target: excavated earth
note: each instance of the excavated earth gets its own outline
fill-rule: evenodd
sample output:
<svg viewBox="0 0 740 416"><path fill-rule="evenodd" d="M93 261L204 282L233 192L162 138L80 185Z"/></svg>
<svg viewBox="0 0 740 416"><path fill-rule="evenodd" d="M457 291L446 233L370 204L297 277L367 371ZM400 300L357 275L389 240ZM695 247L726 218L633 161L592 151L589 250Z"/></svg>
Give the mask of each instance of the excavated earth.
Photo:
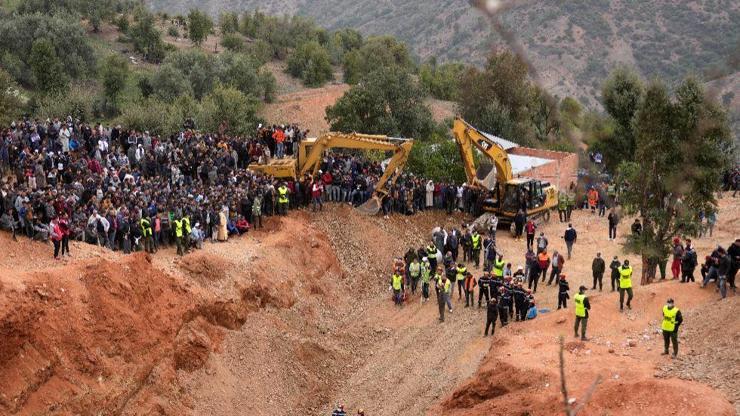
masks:
<svg viewBox="0 0 740 416"><path fill-rule="evenodd" d="M393 306L387 286L392 258L425 244L434 225L459 226L465 218L433 212L413 216L365 217L345 205L328 205L322 213L297 212L267 221L267 228L224 243L207 243L204 248L179 259L172 250L124 256L88 245L72 244L73 259L52 261L50 245L24 240L13 242L7 234L0 234L0 415L221 415L328 414L337 402L354 412L361 407L370 415L418 414L445 415L562 415L558 357L560 335L565 337L565 368L570 397L579 405L595 378L602 378L582 415L675 414L736 415L739 398L734 385L740 371L736 296L720 301L713 289L670 281L636 289L633 310L619 314L616 293L593 291L588 343L572 339L572 309L543 314L535 320L499 328L493 338L482 338L485 311L467 308L455 297L455 309L444 324L438 324L434 294L430 303L421 304L417 295L400 309ZM572 288L591 283L590 263L597 250L607 258L622 254L617 243L607 241L605 220L578 211L572 219L580 234L573 257L565 266ZM685 315L679 360L661 357L662 339L658 331L661 306L667 297L673 297ZM737 238L740 204L727 198L721 201L720 221L713 237L697 240L700 257L717 244L725 245ZM499 232L499 245L515 265L523 262L524 245ZM554 248L562 247L563 224L554 221L543 226ZM556 290L545 285L537 293L539 307L555 307ZM619 229L627 232L628 220Z"/></svg>

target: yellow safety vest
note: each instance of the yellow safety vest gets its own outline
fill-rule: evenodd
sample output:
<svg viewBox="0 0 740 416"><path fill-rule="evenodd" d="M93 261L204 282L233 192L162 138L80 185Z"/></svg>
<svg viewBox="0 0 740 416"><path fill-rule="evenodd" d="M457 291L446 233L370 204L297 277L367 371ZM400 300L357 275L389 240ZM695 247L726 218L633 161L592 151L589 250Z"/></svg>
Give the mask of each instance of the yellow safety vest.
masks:
<svg viewBox="0 0 740 416"><path fill-rule="evenodd" d="M450 293L451 281L448 279L445 284L444 288L444 292L445 294L449 294Z"/></svg>
<svg viewBox="0 0 740 416"><path fill-rule="evenodd" d="M283 186L278 187L279 198L278 202L281 203L288 203L288 199L287 195L288 191L287 187Z"/></svg>
<svg viewBox="0 0 740 416"><path fill-rule="evenodd" d="M180 220L175 220L177 219L173 220L173 221L175 225L175 233L176 237L180 238L183 237L183 228L182 221Z"/></svg>
<svg viewBox="0 0 740 416"><path fill-rule="evenodd" d="M472 242L472 248L475 249L479 249L480 247L480 235L476 234L475 234L471 236Z"/></svg>
<svg viewBox="0 0 740 416"><path fill-rule="evenodd" d="M418 263L411 262L409 266L409 272L410 276L414 277L418 277L420 274L421 269L421 265Z"/></svg>
<svg viewBox="0 0 740 416"><path fill-rule="evenodd" d="M575 315L578 317L586 317L586 313L585 302L586 296L583 294L575 294L574 298L575 306Z"/></svg>
<svg viewBox="0 0 740 416"><path fill-rule="evenodd" d="M675 307L671 309L668 309L668 306L663 306L663 316L662 327L661 325L662 330L671 332L675 330L676 318L679 309Z"/></svg>
<svg viewBox="0 0 740 416"><path fill-rule="evenodd" d="M427 248L427 254L431 261L431 259L435 259L436 261L436 255L437 251L436 246L433 245L429 245Z"/></svg>
<svg viewBox="0 0 740 416"><path fill-rule="evenodd" d="M144 237L151 236L152 234L150 223L147 219L143 218L140 219L140 224L142 231L142 233Z"/></svg>
<svg viewBox="0 0 740 416"><path fill-rule="evenodd" d="M394 290L401 290L403 278L399 275L395 273L392 277L392 286Z"/></svg>
<svg viewBox="0 0 740 416"><path fill-rule="evenodd" d="M626 269L622 266L618 269L620 274L619 283L619 287L622 289L631 288L632 286L631 275L632 277L632 269L629 265Z"/></svg>
<svg viewBox="0 0 740 416"><path fill-rule="evenodd" d="M457 270L457 281L464 280L467 271L466 267L459 267L455 270Z"/></svg>
<svg viewBox="0 0 740 416"><path fill-rule="evenodd" d="M499 277L503 277L503 271L505 264L506 263L502 260L496 260L494 266L494 276Z"/></svg>
<svg viewBox="0 0 740 416"><path fill-rule="evenodd" d="M181 220L184 226L185 232L189 235L191 231L190 222L189 218L187 217L183 217L182 220Z"/></svg>

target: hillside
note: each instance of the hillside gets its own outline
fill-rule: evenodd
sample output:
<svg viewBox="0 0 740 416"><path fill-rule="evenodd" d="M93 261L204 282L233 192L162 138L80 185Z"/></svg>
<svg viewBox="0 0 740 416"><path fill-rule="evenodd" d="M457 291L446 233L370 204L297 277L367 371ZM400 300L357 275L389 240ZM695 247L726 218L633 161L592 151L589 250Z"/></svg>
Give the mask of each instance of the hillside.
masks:
<svg viewBox="0 0 740 416"><path fill-rule="evenodd" d="M658 76L671 80L693 73L713 79L736 71L740 36L733 23L740 20L740 4L729 0L661 0L649 2L613 1L535 1L522 2L503 13L504 25L515 32L546 87L554 94L575 96L591 106L596 106L599 87L610 68L620 63L633 65L647 78ZM275 14L297 14L313 17L317 23L330 29L353 27L366 34L392 34L407 42L421 59L436 56L443 60L458 60L474 63L482 63L490 48L503 43L502 38L492 31L486 18L464 0L428 0L422 8L417 1L369 2L354 0L213 0L195 1L149 0L151 8L172 13L184 13L192 7L199 7L214 15L225 10L243 11L257 8Z"/></svg>

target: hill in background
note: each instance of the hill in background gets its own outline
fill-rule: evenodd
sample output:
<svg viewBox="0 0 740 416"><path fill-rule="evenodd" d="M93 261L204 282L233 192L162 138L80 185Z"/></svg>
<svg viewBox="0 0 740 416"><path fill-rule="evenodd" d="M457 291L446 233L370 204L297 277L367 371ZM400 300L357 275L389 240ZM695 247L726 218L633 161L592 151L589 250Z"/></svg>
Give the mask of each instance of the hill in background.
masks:
<svg viewBox="0 0 740 416"><path fill-rule="evenodd" d="M521 2L502 14L504 25L515 33L545 86L553 95L578 97L588 107L597 107L600 86L609 71L618 64L633 66L646 78L659 77L673 82L693 72L707 82L729 76L729 82L720 83L719 89L726 103L737 102L732 90L723 86L733 83L740 59L740 31L735 27L740 20L740 3L730 0L662 0L637 2L625 0L538 0ZM421 60L434 56L443 61L456 60L477 64L482 63L492 48L505 45L502 38L493 31L487 18L465 0L427 0L423 2L408 0L369 2L362 0L149 0L150 7L170 13L185 13L191 8L200 8L215 16L222 11L239 11L260 9L273 14L296 14L313 17L318 24L329 29L352 27L367 35L392 34L407 42Z"/></svg>

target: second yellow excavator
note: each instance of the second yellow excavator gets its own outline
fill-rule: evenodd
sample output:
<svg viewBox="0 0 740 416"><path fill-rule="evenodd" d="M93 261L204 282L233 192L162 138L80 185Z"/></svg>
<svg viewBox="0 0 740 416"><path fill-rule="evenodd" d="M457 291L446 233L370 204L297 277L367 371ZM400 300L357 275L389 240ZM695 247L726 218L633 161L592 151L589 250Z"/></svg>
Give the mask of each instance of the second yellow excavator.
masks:
<svg viewBox="0 0 740 416"><path fill-rule="evenodd" d="M453 134L460 152L468 182L472 186L490 193L483 206L484 211L495 213L501 223L511 223L520 209L525 210L529 218L549 220L550 210L557 206L557 189L548 182L530 178L515 178L510 160L506 151L501 145L462 119L458 117L453 122ZM492 187L487 186L477 173L474 158L473 148L477 149L492 162L496 170L496 184Z"/></svg>
<svg viewBox="0 0 740 416"><path fill-rule="evenodd" d="M279 178L297 178L310 173L313 177L318 173L324 152L330 148L339 148L390 151L394 152L381 178L377 181L373 195L369 200L357 208L362 212L373 215L379 212L383 198L388 194L388 184L394 184L400 175L407 161L413 145L413 139L394 138L381 135L372 135L356 133L345 133L329 132L317 138L308 138L300 142L297 158L274 159L264 164L250 164L249 169Z"/></svg>

